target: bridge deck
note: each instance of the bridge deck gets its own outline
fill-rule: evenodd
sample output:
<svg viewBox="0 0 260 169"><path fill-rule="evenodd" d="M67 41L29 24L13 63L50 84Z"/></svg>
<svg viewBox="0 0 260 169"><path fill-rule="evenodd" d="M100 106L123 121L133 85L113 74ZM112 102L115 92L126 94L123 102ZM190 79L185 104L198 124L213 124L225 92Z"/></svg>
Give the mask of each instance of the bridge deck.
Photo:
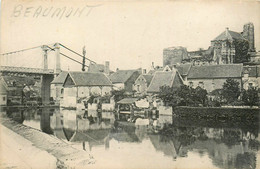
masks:
<svg viewBox="0 0 260 169"><path fill-rule="evenodd" d="M52 69L45 69L35 68L19 67L4 66L0 66L0 72L15 73L20 73L35 74L43 75L44 74L54 74L54 70Z"/></svg>

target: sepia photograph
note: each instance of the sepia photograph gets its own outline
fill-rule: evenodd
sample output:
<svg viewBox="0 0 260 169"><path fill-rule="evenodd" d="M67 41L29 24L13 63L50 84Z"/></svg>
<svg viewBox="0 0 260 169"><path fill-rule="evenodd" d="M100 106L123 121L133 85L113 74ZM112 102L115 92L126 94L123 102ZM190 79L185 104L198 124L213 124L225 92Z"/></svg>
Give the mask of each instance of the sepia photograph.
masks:
<svg viewBox="0 0 260 169"><path fill-rule="evenodd" d="M0 169L20 168L25 169L137 169L260 169L260 0L125 0L0 0L0 155Z"/></svg>

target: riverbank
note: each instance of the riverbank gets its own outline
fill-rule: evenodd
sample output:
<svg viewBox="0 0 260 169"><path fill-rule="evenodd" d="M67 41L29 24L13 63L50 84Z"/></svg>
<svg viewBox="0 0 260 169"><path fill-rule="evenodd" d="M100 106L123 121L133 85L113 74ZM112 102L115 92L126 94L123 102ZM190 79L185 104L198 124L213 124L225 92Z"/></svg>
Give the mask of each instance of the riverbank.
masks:
<svg viewBox="0 0 260 169"><path fill-rule="evenodd" d="M17 168L80 168L84 168L88 165L91 165L95 163L94 159L88 152L79 150L74 148L67 143L55 137L56 136L49 135L40 131L24 125L18 123L7 118L1 118L0 122L1 134L1 143L3 143L3 147L1 144L1 149L8 153L16 155L15 158L17 162L9 164L10 159L5 154L1 154L1 166L3 162L2 159L5 159L6 163L3 165L9 165L13 166L22 164Z"/></svg>

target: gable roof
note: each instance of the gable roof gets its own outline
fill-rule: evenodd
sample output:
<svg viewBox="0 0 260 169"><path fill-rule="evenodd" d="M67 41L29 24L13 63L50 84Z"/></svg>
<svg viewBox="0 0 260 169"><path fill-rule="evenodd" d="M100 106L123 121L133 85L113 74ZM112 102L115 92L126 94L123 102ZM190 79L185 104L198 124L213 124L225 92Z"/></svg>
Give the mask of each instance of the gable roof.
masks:
<svg viewBox="0 0 260 169"><path fill-rule="evenodd" d="M142 76L145 78L145 79L148 86L149 86L150 83L153 77L153 75L150 75L146 74Z"/></svg>
<svg viewBox="0 0 260 169"><path fill-rule="evenodd" d="M69 75L73 81L76 87L77 86L112 86L112 84L108 77L105 74L101 73L83 72L69 72L66 79L67 79ZM64 84L66 82L65 80Z"/></svg>
<svg viewBox="0 0 260 169"><path fill-rule="evenodd" d="M225 64L221 65L215 65L197 66L192 66L188 74L188 79L202 79L225 78L240 78L242 75L243 65L241 64Z"/></svg>
<svg viewBox="0 0 260 169"><path fill-rule="evenodd" d="M176 65L176 68L180 74L180 75L184 76L182 75L188 75L188 73L191 67L191 64L189 63L187 64Z"/></svg>
<svg viewBox="0 0 260 169"><path fill-rule="evenodd" d="M136 70L117 70L117 71L109 76L110 79L112 83L125 83L133 74L134 73L138 71Z"/></svg>
<svg viewBox="0 0 260 169"><path fill-rule="evenodd" d="M183 84L181 77L180 77L178 72L176 71L162 72L164 71L157 71L154 75L150 84L147 90L147 92L154 93L154 92L158 92L160 91L160 87L164 86L177 87L181 84L176 84L174 82L176 78L177 80L177 77L182 85L182 82ZM176 86L172 86L175 84Z"/></svg>
<svg viewBox="0 0 260 169"><path fill-rule="evenodd" d="M242 39L245 40L245 39L242 35L241 33L236 32L228 30L226 30L223 32L214 39L213 41L226 40L238 39ZM226 33L227 31L227 35Z"/></svg>
<svg viewBox="0 0 260 169"><path fill-rule="evenodd" d="M50 83L55 84L63 84L65 82L68 72L66 71L62 71L58 76L54 78L54 80Z"/></svg>

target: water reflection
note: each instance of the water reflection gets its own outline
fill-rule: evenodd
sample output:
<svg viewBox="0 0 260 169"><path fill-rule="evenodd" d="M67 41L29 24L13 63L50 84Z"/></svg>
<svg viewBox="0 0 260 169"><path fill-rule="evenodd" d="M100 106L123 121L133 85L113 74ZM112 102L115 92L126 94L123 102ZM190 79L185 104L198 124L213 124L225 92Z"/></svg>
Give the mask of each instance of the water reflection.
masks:
<svg viewBox="0 0 260 169"><path fill-rule="evenodd" d="M123 164L133 166L141 163L139 167L146 167L150 164L144 161L140 161L140 156L149 155L149 161L155 163L154 168L169 165L187 166L188 160L198 159L207 161L205 164L198 163L199 167L203 167L206 163L208 168L258 168L256 160L258 160L260 143L259 134L259 123L237 123L210 121L203 119L197 121L193 119L172 119L166 116L159 118L161 123L162 121L167 125L158 133L149 133L146 126L122 125L118 125L112 112L99 112L93 111L87 112L83 111L51 109L26 110L10 110L6 112L6 116L18 122L34 128L39 129L46 133L54 135L60 139L66 140L75 147L82 150L91 151L97 160L102 163L108 159L116 164L120 158ZM137 164L132 164L130 160L124 159L135 159Z"/></svg>

